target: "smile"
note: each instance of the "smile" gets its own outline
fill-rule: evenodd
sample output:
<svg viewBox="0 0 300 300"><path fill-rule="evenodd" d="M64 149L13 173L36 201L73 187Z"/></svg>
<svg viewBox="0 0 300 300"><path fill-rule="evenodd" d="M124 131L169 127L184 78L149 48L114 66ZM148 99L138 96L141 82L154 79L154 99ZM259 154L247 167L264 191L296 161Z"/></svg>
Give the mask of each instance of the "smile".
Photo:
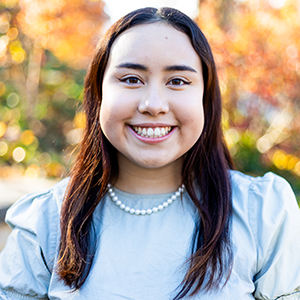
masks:
<svg viewBox="0 0 300 300"><path fill-rule="evenodd" d="M172 129L173 128L169 126L167 127L154 127L156 128L148 127L144 127L132 126L133 130L139 135L143 137L150 138L155 138L162 137L168 134Z"/></svg>

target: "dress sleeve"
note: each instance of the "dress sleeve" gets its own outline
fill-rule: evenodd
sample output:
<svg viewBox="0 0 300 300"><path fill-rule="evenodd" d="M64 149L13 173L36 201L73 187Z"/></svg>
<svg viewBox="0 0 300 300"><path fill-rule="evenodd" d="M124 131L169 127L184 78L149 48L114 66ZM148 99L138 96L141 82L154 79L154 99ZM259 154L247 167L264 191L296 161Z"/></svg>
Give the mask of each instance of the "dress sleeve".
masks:
<svg viewBox="0 0 300 300"><path fill-rule="evenodd" d="M267 173L264 177L254 179L250 187L249 196L249 218L257 246L257 272L253 279L255 286L254 296L256 299L273 300L293 300L300 299L300 212L293 192L289 184L282 178L271 173Z"/></svg>
<svg viewBox="0 0 300 300"><path fill-rule="evenodd" d="M8 238L6 245L0 255L0 299L12 300L13 299L48 299L48 290L53 269L53 264L56 252L59 220L59 207L53 189L44 193L28 195L22 198L13 205L8 211L6 217L6 221L13 230Z"/></svg>

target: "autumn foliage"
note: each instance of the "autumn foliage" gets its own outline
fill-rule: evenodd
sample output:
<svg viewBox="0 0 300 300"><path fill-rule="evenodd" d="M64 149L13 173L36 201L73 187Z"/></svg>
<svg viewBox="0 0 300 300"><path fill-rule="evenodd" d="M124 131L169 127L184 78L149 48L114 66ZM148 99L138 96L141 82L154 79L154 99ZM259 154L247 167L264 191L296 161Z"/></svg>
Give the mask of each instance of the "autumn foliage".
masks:
<svg viewBox="0 0 300 300"><path fill-rule="evenodd" d="M280 1L283 5L277 8L271 5L275 1L200 1L199 15L197 21L210 41L217 63L224 105L224 124L227 141L238 167L250 173L259 174L269 169L288 177L299 188L300 164L299 138L300 122L299 114L300 94L300 20L299 16L300 10L299 2L290 0Z"/></svg>
<svg viewBox="0 0 300 300"><path fill-rule="evenodd" d="M78 143L84 123L84 115L79 109L82 96L83 81L86 69L101 33L103 25L108 18L104 11L104 2L97 0L53 0L49 1L39 0L6 0L1 2L0 25L0 97L0 176L8 176L24 174L31 177L44 176L59 177L66 173L69 160L66 155L68 146Z"/></svg>
<svg viewBox="0 0 300 300"><path fill-rule="evenodd" d="M30 0L19 0L20 10L16 17L17 22L23 33L32 39L38 46L49 50L60 60L73 67L80 68L85 68L89 61L101 33L102 24L107 18L103 11L104 3L100 1L64 0Z"/></svg>
<svg viewBox="0 0 300 300"><path fill-rule="evenodd" d="M85 120L80 108L85 70L108 17L104 11L105 3L99 0L3 0L0 5L0 147L0 177L15 173L31 176L49 176L58 177L66 173L68 167L67 150L78 143ZM223 121L226 139L238 168L249 173L260 175L266 171L271 170L284 176L291 182L296 192L300 191L300 155L299 144L300 120L299 115L300 93L300 55L300 10L299 1L294 0L278 1L282 5L275 7L276 0L219 0L215 1L203 0L199 2L199 14L196 20L206 35L212 47L217 64L224 105Z"/></svg>

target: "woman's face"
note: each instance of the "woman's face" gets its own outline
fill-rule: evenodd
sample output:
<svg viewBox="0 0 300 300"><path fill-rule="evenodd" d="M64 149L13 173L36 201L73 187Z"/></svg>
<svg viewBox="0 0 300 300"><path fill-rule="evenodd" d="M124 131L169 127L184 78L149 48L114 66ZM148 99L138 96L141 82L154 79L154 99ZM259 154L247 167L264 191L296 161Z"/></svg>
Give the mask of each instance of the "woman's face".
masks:
<svg viewBox="0 0 300 300"><path fill-rule="evenodd" d="M161 168L173 165L182 166L182 156L196 143L202 132L204 123L203 102L203 91L204 87L201 62L187 35L161 22L152 24L138 25L127 30L118 37L112 47L103 80L103 94L100 118L101 127L104 134L118 152L119 172L124 165L128 168Z"/></svg>

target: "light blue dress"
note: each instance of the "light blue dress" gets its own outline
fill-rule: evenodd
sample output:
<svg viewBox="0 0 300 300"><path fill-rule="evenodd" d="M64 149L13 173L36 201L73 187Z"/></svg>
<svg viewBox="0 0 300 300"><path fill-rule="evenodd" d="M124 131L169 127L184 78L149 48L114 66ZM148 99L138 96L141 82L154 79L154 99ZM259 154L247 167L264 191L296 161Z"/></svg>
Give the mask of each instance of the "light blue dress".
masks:
<svg viewBox="0 0 300 300"><path fill-rule="evenodd" d="M86 282L80 290L73 292L59 280L54 270L57 258L60 231L59 226L60 207L68 180L66 179L44 193L27 195L14 204L7 214L7 222L13 229L6 246L0 256L0 299L43 299L60 300L64 299L139 300L163 300L172 299L176 294L176 289L181 282L186 271L185 261L190 253L191 237L193 233L196 217L194 206L186 192L182 202L178 199L168 207L159 212L144 216L131 215L121 210L106 196L97 207L93 217L98 235L98 245L93 265ZM228 282L221 291L208 293L202 292L189 299L214 300L278 299L285 300L300 299L300 213L293 193L288 183L283 179L269 172L263 177L254 178L235 171L231 171L233 198L232 240L234 255L234 264L232 273ZM127 205L139 209L150 208L165 201L172 194L156 195L133 195L116 190L117 197Z"/></svg>

